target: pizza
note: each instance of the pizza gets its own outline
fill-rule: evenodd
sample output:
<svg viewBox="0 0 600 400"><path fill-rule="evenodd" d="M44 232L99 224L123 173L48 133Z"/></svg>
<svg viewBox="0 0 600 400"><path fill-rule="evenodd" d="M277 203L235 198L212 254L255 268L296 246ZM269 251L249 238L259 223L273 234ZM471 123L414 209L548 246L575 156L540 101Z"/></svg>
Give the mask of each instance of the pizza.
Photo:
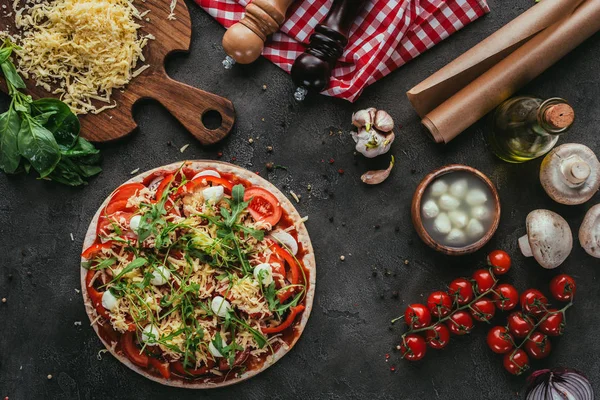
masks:
<svg viewBox="0 0 600 400"><path fill-rule="evenodd" d="M315 264L313 250L303 220L288 199L268 181L240 167L216 161L189 161L155 169L139 175L117 188L105 201L92 220L83 246L81 276L84 302L93 327L109 351L122 362L140 374L166 385L195 388L205 388L228 385L249 378L273 364L292 348L301 334L311 311L315 285Z"/></svg>

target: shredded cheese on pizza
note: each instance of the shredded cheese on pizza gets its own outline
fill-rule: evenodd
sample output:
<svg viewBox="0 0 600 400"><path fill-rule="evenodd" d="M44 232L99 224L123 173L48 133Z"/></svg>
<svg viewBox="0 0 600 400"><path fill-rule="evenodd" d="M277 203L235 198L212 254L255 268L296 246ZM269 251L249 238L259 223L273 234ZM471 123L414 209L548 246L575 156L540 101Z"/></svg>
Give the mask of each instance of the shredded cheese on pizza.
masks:
<svg viewBox="0 0 600 400"><path fill-rule="evenodd" d="M143 50L152 36L145 36L140 34L142 15L130 0L56 0L50 1L26 0L23 6L19 0L14 1L16 27L22 32L15 40L23 48L15 51L18 59L17 68L25 77L34 79L37 85L51 92L61 95L61 99L77 114L98 113L106 109L115 107L116 103L111 98L113 90L122 88L149 66L143 65L136 70L138 63L144 61ZM105 105L98 108L98 102Z"/></svg>

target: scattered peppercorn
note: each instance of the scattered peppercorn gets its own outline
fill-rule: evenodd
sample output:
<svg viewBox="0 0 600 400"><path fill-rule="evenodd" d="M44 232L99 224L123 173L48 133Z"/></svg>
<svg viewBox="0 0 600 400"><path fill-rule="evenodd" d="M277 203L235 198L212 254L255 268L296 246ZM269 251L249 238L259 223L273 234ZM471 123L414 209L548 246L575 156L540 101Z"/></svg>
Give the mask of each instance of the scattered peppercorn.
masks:
<svg viewBox="0 0 600 400"><path fill-rule="evenodd" d="M378 275L377 271L375 270L372 271L372 276L375 277Z"/></svg>
<svg viewBox="0 0 600 400"><path fill-rule="evenodd" d="M7 301L7 299L5 298L3 298L1 299L2 303L6 303Z"/></svg>
<svg viewBox="0 0 600 400"><path fill-rule="evenodd" d="M268 172L269 171L273 171L274 169L274 163L272 162L267 162L265 165L265 166Z"/></svg>
<svg viewBox="0 0 600 400"><path fill-rule="evenodd" d="M172 146L172 142L170 141L168 141L167 144L167 146Z"/></svg>
<svg viewBox="0 0 600 400"><path fill-rule="evenodd" d="M326 142L325 140L322 140L322 141L323 146Z"/></svg>
<svg viewBox="0 0 600 400"><path fill-rule="evenodd" d="M415 174L417 172L416 169L412 169L410 170L411 174Z"/></svg>
<svg viewBox="0 0 600 400"><path fill-rule="evenodd" d="M223 154L222 152L218 152L217 155L218 158L220 158L224 155Z"/></svg>
<svg viewBox="0 0 600 400"><path fill-rule="evenodd" d="M258 171L255 172L256 175L260 175L260 172Z"/></svg>
<svg viewBox="0 0 600 400"><path fill-rule="evenodd" d="M234 157L231 158L231 161L234 162L238 159L234 156Z"/></svg>
<svg viewBox="0 0 600 400"><path fill-rule="evenodd" d="M390 371L393 372L395 372L396 368L394 365L390 367Z"/></svg>
<svg viewBox="0 0 600 400"><path fill-rule="evenodd" d="M253 138L249 138L248 141L251 145L254 141Z"/></svg>
<svg viewBox="0 0 600 400"><path fill-rule="evenodd" d="M47 377L48 380L52 379L52 375L50 374L48 374Z"/></svg>
<svg viewBox="0 0 600 400"><path fill-rule="evenodd" d="M332 158L330 158L329 161L330 164L332 164L336 161Z"/></svg>
<svg viewBox="0 0 600 400"><path fill-rule="evenodd" d="M265 84L262 85L262 90L265 91L267 90L267 85Z"/></svg>
<svg viewBox="0 0 600 400"><path fill-rule="evenodd" d="M13 278L13 275L11 274L8 275L8 279L10 282Z"/></svg>
<svg viewBox="0 0 600 400"><path fill-rule="evenodd" d="M344 261L345 260L345 256L343 255L341 255L340 258L341 261Z"/></svg>
<svg viewBox="0 0 600 400"><path fill-rule="evenodd" d="M341 175L345 174L344 173L344 170L342 169L338 169L338 173Z"/></svg>
<svg viewBox="0 0 600 400"><path fill-rule="evenodd" d="M329 222L333 223L334 221L334 217L332 216L330 217L329 218Z"/></svg>
<svg viewBox="0 0 600 400"><path fill-rule="evenodd" d="M384 293L380 293L380 298L382 299L386 298L385 297Z"/></svg>
<svg viewBox="0 0 600 400"><path fill-rule="evenodd" d="M404 262L405 265L408 265L409 264L409 260L407 259L405 259Z"/></svg>
<svg viewBox="0 0 600 400"><path fill-rule="evenodd" d="M399 232L400 231L400 227L398 226L395 227L395 232Z"/></svg>
<svg viewBox="0 0 600 400"><path fill-rule="evenodd" d="M273 146L269 146L271 145L267 146L266 147L267 152L271 153L273 150Z"/></svg>
<svg viewBox="0 0 600 400"><path fill-rule="evenodd" d="M30 277L32 276L32 273L29 271L27 271L27 276Z"/></svg>
<svg viewBox="0 0 600 400"><path fill-rule="evenodd" d="M385 274L386 276L390 276L391 274L391 272L387 269L385 269Z"/></svg>
<svg viewBox="0 0 600 400"><path fill-rule="evenodd" d="M344 223L343 221L342 226L345 227L346 225L345 221Z"/></svg>
<svg viewBox="0 0 600 400"><path fill-rule="evenodd" d="M378 230L379 228L380 230L380 225L378 224L377 223L374 227L374 229Z"/></svg>
<svg viewBox="0 0 600 400"><path fill-rule="evenodd" d="M399 298L399 292L397 291L393 291L392 294L392 298L397 299Z"/></svg>

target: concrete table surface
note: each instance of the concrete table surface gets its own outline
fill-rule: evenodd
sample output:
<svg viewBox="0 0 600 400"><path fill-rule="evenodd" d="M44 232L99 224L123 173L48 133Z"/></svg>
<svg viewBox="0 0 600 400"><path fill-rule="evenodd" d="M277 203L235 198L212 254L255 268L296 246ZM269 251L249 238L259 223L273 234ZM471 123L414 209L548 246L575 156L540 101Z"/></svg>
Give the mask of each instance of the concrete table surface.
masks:
<svg viewBox="0 0 600 400"><path fill-rule="evenodd" d="M547 293L549 279L560 272L572 274L579 284L575 306L569 310L565 336L552 340L553 352L546 360L532 363L535 369L557 366L577 368L588 374L596 391L600 394L600 364L599 261L586 255L575 240L573 253L558 270L547 271L518 253L517 238L525 233L524 220L529 211L543 207L562 213L576 233L586 210L600 200L596 197L583 206L567 207L551 202L537 181L540 159L519 166L501 162L486 149L481 121L446 146L435 145L426 135L404 92L534 4L533 0L489 0L492 12L369 88L355 104L317 95L298 105L293 99L294 86L288 75L265 60L226 71L221 68L223 28L198 7L189 1L194 30L191 53L170 58L166 69L176 79L229 98L237 109L237 123L230 137L214 148L204 148L158 104L149 102L139 104L134 113L140 129L122 141L102 146L104 172L81 189L35 180L34 176L0 176L0 296L8 299L0 305L0 397L13 400L48 399L458 399L518 399L522 394L525 378L511 376L503 370L501 357L490 352L484 340L489 327L479 322L471 335L455 338L445 351L431 351L421 363L402 362L394 348L405 327L398 323L391 329L389 321L402 313L407 304L424 301L427 294L484 265L488 250L503 248L513 256L514 268L505 278L521 291L533 286ZM79 289L79 255L88 222L105 197L136 169L145 170L184 159L216 159L219 151L223 159L260 173L283 190L301 195L298 211L306 216L317 259L317 291L311 319L298 345L278 363L251 380L230 388L206 391L189 391L160 386L127 369L111 356L98 354L103 347L88 323ZM499 229L489 245L473 255L454 259L433 252L419 240L410 222L410 202L414 189L428 171L448 163L465 163L486 172L499 189L503 211ZM568 99L577 113L575 127L558 142L582 142L599 153L600 100L600 37L598 33L521 91L545 98L559 96ZM392 151L398 161L388 181L372 188L359 182L361 173L386 166L389 160L386 156L371 160L353 154L353 142L349 134L352 111L372 106L389 111L400 127ZM266 161L287 167L267 172ZM0 110L8 106L7 96L0 96ZM494 321L504 325L506 313ZM184 144L191 144L183 154L179 150Z"/></svg>

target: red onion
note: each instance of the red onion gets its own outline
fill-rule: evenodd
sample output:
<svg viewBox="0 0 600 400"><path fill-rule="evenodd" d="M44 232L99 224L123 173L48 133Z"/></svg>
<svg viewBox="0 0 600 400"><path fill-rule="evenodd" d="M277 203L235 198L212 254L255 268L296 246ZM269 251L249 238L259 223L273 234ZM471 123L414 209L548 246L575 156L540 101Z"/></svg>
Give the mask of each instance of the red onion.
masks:
<svg viewBox="0 0 600 400"><path fill-rule="evenodd" d="M589 381L579 372L572 369L562 368L555 368L551 370L548 369L536 371L528 378L528 382L529 386L526 393L526 400L594 400L594 395L593 390Z"/></svg>

